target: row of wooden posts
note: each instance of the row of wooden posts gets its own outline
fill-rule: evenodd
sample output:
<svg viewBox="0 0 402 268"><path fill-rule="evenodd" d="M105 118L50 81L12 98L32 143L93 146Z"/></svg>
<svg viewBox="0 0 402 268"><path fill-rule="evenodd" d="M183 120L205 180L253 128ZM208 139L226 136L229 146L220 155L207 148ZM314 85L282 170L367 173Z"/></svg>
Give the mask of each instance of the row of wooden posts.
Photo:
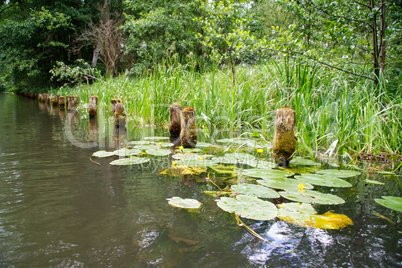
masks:
<svg viewBox="0 0 402 268"><path fill-rule="evenodd" d="M295 117L295 111L288 107L277 109L275 119L275 134L273 144L273 156L278 165L287 166L295 151L296 143L296 139L294 135ZM197 138L196 117L194 108L190 107L182 108L181 103L173 103L170 107L170 122L169 126L170 140L175 146L181 145L185 148L194 148L197 143ZM42 93L38 95L38 100L62 108L66 107L68 111L74 111L79 102L79 98L75 96L61 96ZM124 105L120 99L110 99L116 127L125 127L125 110ZM98 96L89 96L88 111L89 116L93 118L97 116Z"/></svg>

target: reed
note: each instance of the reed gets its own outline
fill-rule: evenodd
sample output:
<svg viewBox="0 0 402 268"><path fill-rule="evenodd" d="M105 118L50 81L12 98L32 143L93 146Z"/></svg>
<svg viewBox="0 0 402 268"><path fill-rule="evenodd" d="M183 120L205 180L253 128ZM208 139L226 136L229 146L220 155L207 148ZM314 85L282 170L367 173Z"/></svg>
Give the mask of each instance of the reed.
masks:
<svg viewBox="0 0 402 268"><path fill-rule="evenodd" d="M128 119L138 125L154 124L167 126L169 119L169 105L174 102L180 102L183 107L189 106L195 108L197 116L197 126L202 129L206 128L213 134L224 133L239 133L258 130L268 141L273 139L273 126L275 109L290 105L296 112L296 127L298 142L298 152L312 155L318 151L324 151L334 140L338 140L338 153L349 152L378 152L401 153L402 139L400 133L402 129L402 97L389 95L385 82L376 87L369 81L350 76L340 72L317 66L310 66L300 61L283 60L278 62L273 60L260 65L248 66L237 66L236 86L232 84L230 68L213 68L203 73L198 73L190 65L182 66L174 61L156 66L153 71L138 78L132 78L122 75L89 85L80 85L74 88L62 88L52 93L63 95L78 95L86 104L90 95L98 95L100 109L109 109L111 98L119 98L125 103Z"/></svg>

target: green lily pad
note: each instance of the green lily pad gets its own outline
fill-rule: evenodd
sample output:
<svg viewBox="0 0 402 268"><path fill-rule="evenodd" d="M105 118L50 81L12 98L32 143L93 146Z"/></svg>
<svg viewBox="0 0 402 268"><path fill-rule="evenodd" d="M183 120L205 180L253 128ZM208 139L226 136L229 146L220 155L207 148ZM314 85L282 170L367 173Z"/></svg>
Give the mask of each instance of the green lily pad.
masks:
<svg viewBox="0 0 402 268"><path fill-rule="evenodd" d="M142 140L138 141L132 141L128 142L128 145L132 146L141 145L147 145L154 144L156 143L146 140Z"/></svg>
<svg viewBox="0 0 402 268"><path fill-rule="evenodd" d="M177 150L177 152L190 153L197 153L202 152L202 150L198 148L184 148L181 150Z"/></svg>
<svg viewBox="0 0 402 268"><path fill-rule="evenodd" d="M376 198L375 197L374 201L383 206L396 211L402 212L402 197L388 196L382 196L382 199Z"/></svg>
<svg viewBox="0 0 402 268"><path fill-rule="evenodd" d="M124 148L114 151L114 154L120 157L133 156L137 155L141 153L141 150L135 149L131 149Z"/></svg>
<svg viewBox="0 0 402 268"><path fill-rule="evenodd" d="M211 146L214 146L210 143L201 142L197 141L196 148L199 147L199 148L203 148Z"/></svg>
<svg viewBox="0 0 402 268"><path fill-rule="evenodd" d="M94 153L93 154L92 156L100 158L110 157L115 155L115 153L113 152L109 152L102 150L100 151L98 151Z"/></svg>
<svg viewBox="0 0 402 268"><path fill-rule="evenodd" d="M278 217L283 220L287 221L291 219L294 221L298 221L299 222L304 221L310 217L312 215L317 214L316 210L313 208L311 204L303 203L281 203L283 204L279 204Z"/></svg>
<svg viewBox="0 0 402 268"><path fill-rule="evenodd" d="M270 162L263 160L251 160L253 161L248 161L246 164L252 167L257 168L264 169L268 169L275 168L277 166L274 162Z"/></svg>
<svg viewBox="0 0 402 268"><path fill-rule="evenodd" d="M385 185L385 183L373 180L368 179L364 180L368 183L380 185Z"/></svg>
<svg viewBox="0 0 402 268"><path fill-rule="evenodd" d="M294 179L288 178L273 178L267 179L269 178L263 178L265 179L257 180L258 181L256 182L260 184L270 188L279 189L290 191L298 191L300 182ZM307 183L304 183L306 191L314 188L311 184Z"/></svg>
<svg viewBox="0 0 402 268"><path fill-rule="evenodd" d="M323 186L332 187L352 187L352 184L344 180L335 177L327 176L316 174L301 174L303 175L299 175L295 176L296 181L297 179L300 183L304 183L307 182L313 185Z"/></svg>
<svg viewBox="0 0 402 268"><path fill-rule="evenodd" d="M169 137L155 136L151 136L153 137L144 137L145 140L158 141L165 140L169 140Z"/></svg>
<svg viewBox="0 0 402 268"><path fill-rule="evenodd" d="M201 207L202 203L197 200L193 199L188 199L190 198L183 199L179 197L173 197L167 199L169 204L172 206L180 208L189 209L198 209Z"/></svg>
<svg viewBox="0 0 402 268"><path fill-rule="evenodd" d="M167 156L171 154L171 151L168 149L149 149L145 151L147 152L146 153L150 155L157 156Z"/></svg>
<svg viewBox="0 0 402 268"><path fill-rule="evenodd" d="M322 164L312 161L314 160L298 157L295 158L290 161L291 166L292 165L301 166L319 166Z"/></svg>
<svg viewBox="0 0 402 268"><path fill-rule="evenodd" d="M270 220L276 217L278 213L276 206L272 202L264 201L256 197L244 195L240 195L235 198L222 197L217 201L217 205L223 210L231 213L233 212L244 218L263 221Z"/></svg>
<svg viewBox="0 0 402 268"><path fill-rule="evenodd" d="M112 161L110 164L113 165L134 165L146 163L150 161L150 159L149 158L135 157L131 157L129 158L124 158Z"/></svg>
<svg viewBox="0 0 402 268"><path fill-rule="evenodd" d="M188 159L182 159L184 160L179 160L176 165L178 166L182 166L199 167L208 167L213 166L218 164L217 162L212 160L206 159L201 159L203 160L197 159L192 159L186 160Z"/></svg>
<svg viewBox="0 0 402 268"><path fill-rule="evenodd" d="M236 159L240 161L240 163L246 163L250 161L256 160L255 156L251 155L252 154L242 153L233 153L231 154L229 153L225 155L225 157L230 158Z"/></svg>
<svg viewBox="0 0 402 268"><path fill-rule="evenodd" d="M201 160L204 158L201 155L192 153L177 153L173 155L172 158L178 160Z"/></svg>
<svg viewBox="0 0 402 268"><path fill-rule="evenodd" d="M340 178L347 178L356 176L361 174L361 172L352 170L345 170L329 169L325 169L327 170L323 170L317 171L317 173L329 176L334 176Z"/></svg>
<svg viewBox="0 0 402 268"><path fill-rule="evenodd" d="M238 172L238 168L232 165L216 165L216 166L209 167L218 174L221 175L228 175L237 176ZM213 160L211 161L216 161L214 160Z"/></svg>
<svg viewBox="0 0 402 268"><path fill-rule="evenodd" d="M293 175L293 173L288 172L281 170L266 168L258 168L254 169L248 169L243 171L243 175L244 175L255 178L282 178Z"/></svg>
<svg viewBox="0 0 402 268"><path fill-rule="evenodd" d="M292 201L304 203L317 204L336 205L345 203L345 201L341 198L337 196L330 194L326 194L311 190L301 190L297 191L282 191L278 193L283 197Z"/></svg>
<svg viewBox="0 0 402 268"><path fill-rule="evenodd" d="M253 184L249 184L241 183L243 184L236 185L232 185L231 188L235 191L242 194L250 196L253 196L261 198L279 198L280 196L276 191L264 186Z"/></svg>

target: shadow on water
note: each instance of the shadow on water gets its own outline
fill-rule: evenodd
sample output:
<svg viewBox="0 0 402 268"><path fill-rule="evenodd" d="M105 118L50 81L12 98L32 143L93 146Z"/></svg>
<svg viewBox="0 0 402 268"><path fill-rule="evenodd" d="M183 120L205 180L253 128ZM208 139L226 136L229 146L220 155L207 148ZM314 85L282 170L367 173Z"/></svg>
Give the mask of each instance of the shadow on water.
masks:
<svg viewBox="0 0 402 268"><path fill-rule="evenodd" d="M157 176L159 170L170 165L170 158L153 158L151 162L138 166L121 167L109 165L110 159L96 159L96 163L89 161L93 152L101 149L112 150L120 148L129 140L139 140L145 136L158 135L167 136L167 130L151 128L136 129L127 122L126 128L115 128L106 111L101 111L97 118L91 119L77 112L66 112L42 103L7 94L0 94L0 266L32 267L102 267L106 266L123 267L332 267L401 267L402 255L401 214L378 206L372 199L382 195L400 196L400 177L394 176L376 175L375 181L387 182L385 186L365 183L367 173L350 180L354 188L337 189L333 192L345 199L347 204L340 206L320 206L315 208L321 213L331 210L348 215L355 225L339 230L326 230L299 227L280 220L262 222L247 220L246 224L271 243L260 241L237 225L233 215L221 211L216 205L215 198L204 194L204 190L215 190L213 186L204 182L183 183L177 178ZM200 213L192 213L169 206L165 198L176 196L196 199L204 203ZM378 213L392 219L392 223L372 213Z"/></svg>

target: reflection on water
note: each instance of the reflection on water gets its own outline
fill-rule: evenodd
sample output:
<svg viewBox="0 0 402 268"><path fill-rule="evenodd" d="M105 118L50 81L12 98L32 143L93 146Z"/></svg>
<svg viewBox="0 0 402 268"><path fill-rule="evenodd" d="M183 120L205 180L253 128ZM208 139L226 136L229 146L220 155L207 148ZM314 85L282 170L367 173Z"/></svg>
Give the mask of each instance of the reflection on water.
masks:
<svg viewBox="0 0 402 268"><path fill-rule="evenodd" d="M400 223L400 214L377 206L372 200L378 193L400 195L399 179L384 177L375 179L387 181L387 186L368 185L360 178L353 179L354 188L336 190L348 203L343 206L324 206L315 208L323 212L334 209L351 217L355 225L343 230L324 230L298 227L282 221L259 222L244 221L248 225L272 244L258 240L243 228L237 226L233 215L220 211L213 198L204 194L203 190L215 190L211 184L194 181L184 183L178 178L161 177L155 174L161 169L169 165L169 158L157 158L141 167L117 167L109 165L110 159L97 159L100 165L94 163L89 160L93 152L99 149L112 150L121 146L127 140L136 139L153 134L155 130L141 130L137 133L123 129L115 129L113 120L109 120L107 114L100 112L97 119L93 120L77 113L67 113L41 103L11 95L0 94L0 266L31 267L102 267L106 266L121 267L260 267L397 267L401 262L402 243ZM203 209L197 214L170 207L165 199L173 196L193 198L203 201ZM373 212L380 213L394 220L394 224L374 216ZM161 135L169 136L162 131Z"/></svg>

